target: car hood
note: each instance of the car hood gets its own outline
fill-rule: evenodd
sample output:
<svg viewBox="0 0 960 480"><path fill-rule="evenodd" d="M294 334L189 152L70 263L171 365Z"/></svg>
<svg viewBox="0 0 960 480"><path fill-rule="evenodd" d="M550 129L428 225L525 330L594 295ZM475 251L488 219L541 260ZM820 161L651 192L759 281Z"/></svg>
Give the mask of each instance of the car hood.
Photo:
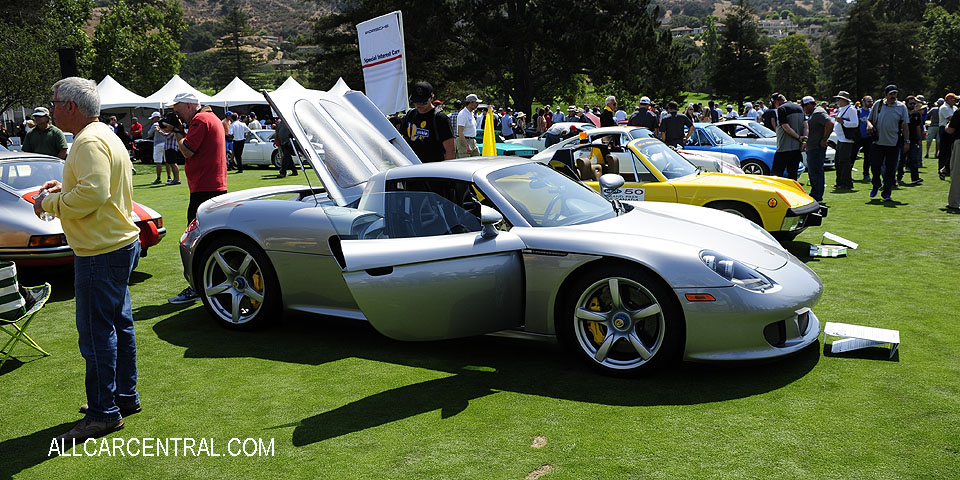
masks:
<svg viewBox="0 0 960 480"><path fill-rule="evenodd" d="M574 236L602 234L609 241L617 234L622 234L624 244L658 245L673 250L683 246L697 250L714 250L756 268L774 270L782 268L792 257L773 237L751 222L738 216L713 209L687 205L656 202L627 202L634 207L630 212L606 220L584 224L551 228L551 236ZM520 237L527 240L521 232Z"/></svg>
<svg viewBox="0 0 960 480"><path fill-rule="evenodd" d="M776 153L775 143L773 147L768 145L760 144L753 144L737 143L732 145L723 145L724 148L728 149L739 149L745 153L754 152L758 150L767 153Z"/></svg>
<svg viewBox="0 0 960 480"><path fill-rule="evenodd" d="M773 176L753 175L739 175L705 172L697 175L693 175L671 180L670 184L679 185L683 184L710 187L718 186L729 188L739 188L760 191L768 191L773 199L778 202L785 200L790 208L798 207L810 204L814 201L797 182L791 179Z"/></svg>
<svg viewBox="0 0 960 480"><path fill-rule="evenodd" d="M394 167L421 163L405 140L374 104L361 92L351 90L342 79L328 91L301 89L279 90L263 94L273 108L288 125L295 142L295 151L311 165L322 182L328 196L338 205L346 205L360 197L367 181L376 174Z"/></svg>

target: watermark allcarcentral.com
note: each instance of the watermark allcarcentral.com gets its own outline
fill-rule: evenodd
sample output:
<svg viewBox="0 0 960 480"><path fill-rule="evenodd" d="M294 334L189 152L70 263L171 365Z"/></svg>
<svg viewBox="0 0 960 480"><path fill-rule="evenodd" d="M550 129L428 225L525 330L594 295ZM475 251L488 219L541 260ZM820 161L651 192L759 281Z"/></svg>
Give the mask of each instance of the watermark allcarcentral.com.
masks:
<svg viewBox="0 0 960 480"><path fill-rule="evenodd" d="M73 440L62 440L52 439L47 456L62 456L85 457L98 456L121 457L198 457L202 456L213 457L275 457L275 443L273 437L267 441L261 438L232 438L226 441L217 441L213 438L203 438L181 437L159 438L146 437L142 438L114 438L87 439L84 443Z"/></svg>

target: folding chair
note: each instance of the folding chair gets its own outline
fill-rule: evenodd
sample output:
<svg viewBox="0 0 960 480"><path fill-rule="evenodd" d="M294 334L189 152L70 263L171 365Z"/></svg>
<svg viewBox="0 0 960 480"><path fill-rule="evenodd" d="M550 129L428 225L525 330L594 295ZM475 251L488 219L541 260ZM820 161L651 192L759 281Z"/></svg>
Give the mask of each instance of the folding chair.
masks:
<svg viewBox="0 0 960 480"><path fill-rule="evenodd" d="M17 343L22 343L38 351L44 356L50 355L25 333L30 323L49 298L51 293L51 287L48 282L41 286L20 288L17 283L15 265L8 262L0 262L0 270L3 274L0 280L0 330L11 337L0 349L0 370L8 359L12 358L12 354Z"/></svg>

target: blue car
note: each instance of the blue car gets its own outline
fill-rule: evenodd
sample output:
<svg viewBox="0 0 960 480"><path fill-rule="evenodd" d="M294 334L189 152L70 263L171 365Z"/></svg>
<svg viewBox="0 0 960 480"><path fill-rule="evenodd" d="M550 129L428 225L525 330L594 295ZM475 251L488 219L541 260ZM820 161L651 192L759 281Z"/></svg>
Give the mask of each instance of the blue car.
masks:
<svg viewBox="0 0 960 480"><path fill-rule="evenodd" d="M715 125L708 123L695 123L695 130L684 149L703 152L708 155L712 153L724 153L736 155L740 161L741 169L747 174L770 175L772 170L773 158L777 148L765 145L755 145L739 143ZM803 163L798 167L798 174L805 170ZM784 172L779 172L782 177Z"/></svg>

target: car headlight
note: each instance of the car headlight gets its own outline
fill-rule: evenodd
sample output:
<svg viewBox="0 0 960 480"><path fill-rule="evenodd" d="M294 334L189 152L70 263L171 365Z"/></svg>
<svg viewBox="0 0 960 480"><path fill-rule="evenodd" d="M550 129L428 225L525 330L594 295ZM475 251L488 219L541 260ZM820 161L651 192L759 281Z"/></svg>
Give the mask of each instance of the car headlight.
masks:
<svg viewBox="0 0 960 480"><path fill-rule="evenodd" d="M722 277L734 284L750 291L763 292L774 287L773 281L754 269L749 267L738 261L709 250L704 250L700 256L701 259L706 266Z"/></svg>

